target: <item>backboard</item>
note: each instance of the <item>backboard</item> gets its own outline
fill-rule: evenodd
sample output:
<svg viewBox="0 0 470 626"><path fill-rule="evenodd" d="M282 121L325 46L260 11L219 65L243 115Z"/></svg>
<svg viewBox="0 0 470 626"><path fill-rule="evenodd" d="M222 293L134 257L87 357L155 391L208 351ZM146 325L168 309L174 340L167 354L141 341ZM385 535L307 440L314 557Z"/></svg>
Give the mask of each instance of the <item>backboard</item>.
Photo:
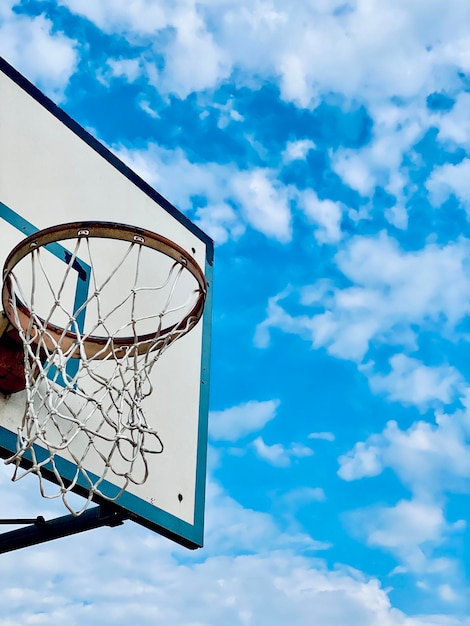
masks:
<svg viewBox="0 0 470 626"><path fill-rule="evenodd" d="M65 223L100 222L129 224L158 234L191 254L207 280L207 296L202 319L184 336L167 349L151 373L154 390L146 401L145 411L150 426L157 431L164 448L162 454L149 455L149 478L141 484L130 483L114 503L126 511L131 519L190 548L202 547L206 464L213 244L211 239L2 59L0 59L0 259L2 267L10 251L26 237L46 228ZM17 431L25 411L25 391L20 391L7 396L0 395L0 456L9 458L17 450ZM91 288L87 276L88 260L79 255L72 269L71 292L67 295L79 309L83 303L82 324L87 320L86 301ZM64 241L48 247L50 260L59 269L72 254ZM56 459L64 480L71 481L74 474L73 459L65 452ZM105 497L113 498L118 486L110 477L100 486ZM74 490L80 495L87 487L80 478ZM94 473L94 461L91 457L85 469L90 475ZM93 499L100 504L100 495Z"/></svg>

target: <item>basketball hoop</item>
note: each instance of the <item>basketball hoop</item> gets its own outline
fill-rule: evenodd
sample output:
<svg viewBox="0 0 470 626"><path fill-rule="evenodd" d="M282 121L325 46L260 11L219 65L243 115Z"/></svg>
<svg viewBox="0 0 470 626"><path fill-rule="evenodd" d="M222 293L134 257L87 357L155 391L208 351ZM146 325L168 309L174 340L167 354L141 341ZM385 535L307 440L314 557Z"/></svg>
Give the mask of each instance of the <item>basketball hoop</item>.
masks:
<svg viewBox="0 0 470 626"><path fill-rule="evenodd" d="M13 481L33 472L39 477L41 494L45 497L61 497L72 514L80 515L96 495L115 501L130 483L143 484L148 478L147 455L163 453L164 444L157 431L149 428L144 409L145 400L154 390L149 375L166 349L193 329L203 314L207 290L205 275L191 254L173 242L153 232L126 225L103 222L84 222L53 226L26 238L10 252L4 264L2 301L5 314L17 331L23 347L26 400L25 414L18 432L17 451L4 462L16 465ZM53 260L52 247L63 240L72 247L59 271ZM65 482L57 465L57 455L76 465L74 479ZM68 502L68 494L78 486L87 495L85 505L78 511ZM47 494L42 473L53 477L59 488L52 494ZM99 487L112 475L115 488L114 496L105 495ZM94 457L93 467L101 466L99 475L85 469L87 457ZM83 293L81 300L69 295Z"/></svg>

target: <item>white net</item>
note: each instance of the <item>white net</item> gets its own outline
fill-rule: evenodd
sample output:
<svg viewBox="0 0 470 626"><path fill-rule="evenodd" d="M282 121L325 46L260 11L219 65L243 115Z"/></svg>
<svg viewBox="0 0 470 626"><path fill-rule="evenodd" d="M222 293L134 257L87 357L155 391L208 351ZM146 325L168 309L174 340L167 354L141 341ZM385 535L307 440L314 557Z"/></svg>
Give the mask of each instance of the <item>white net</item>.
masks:
<svg viewBox="0 0 470 626"><path fill-rule="evenodd" d="M61 497L69 510L76 516L83 512L95 495L116 501L130 483L141 484L148 479L148 455L162 454L164 443L156 430L149 427L144 410L145 401L153 392L151 372L167 348L196 324L201 314L199 305L204 296L200 280L188 269L186 259L144 246L142 237L134 237L130 242L115 238L92 238L82 230L76 240L73 252L34 245L8 275L8 316L18 330L24 349L26 393L26 409L18 432L17 452L5 461L16 465L14 481L32 472L38 476L42 495L48 498ZM78 488L87 498L78 511L69 494ZM58 486L49 491L51 483L43 478L51 478Z"/></svg>

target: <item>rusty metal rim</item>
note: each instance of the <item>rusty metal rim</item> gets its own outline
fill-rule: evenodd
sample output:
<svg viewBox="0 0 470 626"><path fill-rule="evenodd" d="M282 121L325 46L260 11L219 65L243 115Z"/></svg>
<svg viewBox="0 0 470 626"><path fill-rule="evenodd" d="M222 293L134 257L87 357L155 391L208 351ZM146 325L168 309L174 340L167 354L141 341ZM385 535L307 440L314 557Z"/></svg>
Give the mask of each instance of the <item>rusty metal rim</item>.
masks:
<svg viewBox="0 0 470 626"><path fill-rule="evenodd" d="M169 344L190 330L201 319L207 293L207 283L203 272L195 260L179 245L160 235L148 230L133 226L108 222L87 221L57 225L41 230L24 239L9 253L3 268L2 302L5 313L12 324L17 326L11 303L12 297L10 275L16 265L24 258L35 250L52 243L78 238L101 238L121 240L150 248L171 258L182 265L193 275L199 286L199 297L191 311L179 322L154 333L149 333L135 337L131 336L111 339L105 336L89 336L83 342L87 356L103 359L112 353L116 358L134 344L138 354L143 354L164 344ZM76 334L63 328L47 323L47 330L54 341L60 342L65 352L75 343ZM17 307L19 314L21 328L26 332L30 324L31 312L24 304L17 300ZM80 358L80 349L77 345L77 350L71 356Z"/></svg>

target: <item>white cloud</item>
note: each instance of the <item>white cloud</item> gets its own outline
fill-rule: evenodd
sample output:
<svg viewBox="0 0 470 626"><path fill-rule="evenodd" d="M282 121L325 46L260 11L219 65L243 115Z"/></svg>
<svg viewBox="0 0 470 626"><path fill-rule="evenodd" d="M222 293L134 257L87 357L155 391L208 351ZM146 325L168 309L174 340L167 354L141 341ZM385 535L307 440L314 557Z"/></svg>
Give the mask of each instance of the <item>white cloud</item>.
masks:
<svg viewBox="0 0 470 626"><path fill-rule="evenodd" d="M241 205L243 214L250 225L267 236L283 242L289 242L292 235L291 216L288 193L287 189L276 182L276 175L265 170L257 169L249 172L241 172L232 180L232 186L236 198Z"/></svg>
<svg viewBox="0 0 470 626"><path fill-rule="evenodd" d="M423 410L437 403L447 404L453 401L463 384L461 376L454 368L447 365L430 367L417 360L402 354L396 354L390 360L391 372L387 374L373 374L368 377L373 392L386 393L390 400L398 401L407 404L415 405Z"/></svg>
<svg viewBox="0 0 470 626"><path fill-rule="evenodd" d="M307 155L309 151L315 149L316 147L313 141L303 139L305 140L292 141L287 143L286 147L282 155L284 163L289 163L296 160L304 160Z"/></svg>
<svg viewBox="0 0 470 626"><path fill-rule="evenodd" d="M389 552L400 564L391 571L392 577L412 573L416 578L418 587L427 592L438 596L445 602L456 602L459 598L455 588L462 589L458 571L458 561L453 558L445 558L438 556L445 543L451 538L454 542L459 540L458 536L462 529L460 524L449 524L445 519L442 504L417 498L410 500L402 500L393 506L376 506L351 512L344 517L346 524L353 535L365 541L369 546Z"/></svg>
<svg viewBox="0 0 470 626"><path fill-rule="evenodd" d="M459 597L451 586L447 584L442 584L438 589L439 596L446 602L453 603L457 601Z"/></svg>
<svg viewBox="0 0 470 626"><path fill-rule="evenodd" d="M404 155L410 152L416 143L434 122L434 117L418 99L407 104L377 101L369 106L368 113L373 121L370 140L360 149L340 148L332 155L332 167L345 183L364 197L371 197L377 187L382 188L388 193L395 197L396 204L384 211L385 218L397 228L406 229L408 224L408 216L405 204L404 189L408 182L408 173L403 164ZM363 208L364 216L358 215L351 211L349 216L353 219L369 218L372 204L370 203Z"/></svg>
<svg viewBox="0 0 470 626"><path fill-rule="evenodd" d="M292 290L288 289L270 298L268 302L266 319L257 326L254 339L256 347L265 348L270 344L270 328L278 328L284 332L301 336L306 339L310 338L311 326L312 326L311 319L308 315L298 316L291 315L282 307L282 300L290 294Z"/></svg>
<svg viewBox="0 0 470 626"><path fill-rule="evenodd" d="M199 118L203 119L209 115L209 107L218 113L217 125L219 129L224 129L233 122L241 122L245 121L245 117L236 109L236 102L234 98L230 97L226 100L222 102L214 102L211 96L208 97L200 97L199 101L202 111ZM251 136L248 136L246 140L254 146L255 142Z"/></svg>
<svg viewBox="0 0 470 626"><path fill-rule="evenodd" d="M448 491L461 492L467 490L470 484L470 447L467 442L469 427L468 409L464 409L450 415L438 415L436 425L421 421L416 422L406 430L401 430L394 421L389 421L382 433L372 435L364 442L358 442L350 452L339 458L340 466L338 474L342 479L350 481L379 474L385 467L391 468L408 488L419 497L433 499Z"/></svg>
<svg viewBox="0 0 470 626"><path fill-rule="evenodd" d="M161 83L158 88L174 93L183 98L195 91L200 91L212 87L229 76L231 68L227 53L215 43L213 34L208 31L208 25L204 23L197 9L197 5L186 2L175 12L172 25L176 32L175 37L171 39L165 51L166 57L165 67L161 74Z"/></svg>
<svg viewBox="0 0 470 626"><path fill-rule="evenodd" d="M53 31L53 25L51 21L42 16L32 17L15 14L7 4L0 14L0 52L2 56L29 79L37 84L50 95L57 100L62 99L64 91L70 78L74 71L78 60L76 48L77 42L67 37L62 33Z"/></svg>
<svg viewBox="0 0 470 626"><path fill-rule="evenodd" d="M380 545L387 548L400 549L407 543L416 544L421 544L428 541L439 541L445 526L445 522L442 510L438 507L429 504L412 501L403 500L393 507L380 509L380 520L375 529L370 532L368 540L371 545Z"/></svg>
<svg viewBox="0 0 470 626"><path fill-rule="evenodd" d="M1 626L34 623L61 626L66 622L72 626L85 622L91 626L106 623L122 626L136 619L144 626L162 622L178 626L187 626L189 622L209 626L251 624L268 622L274 626L283 626L287 623L308 626L315 622L338 626L351 622L367 626L428 626L432 624L462 626L464 622L448 622L431 616L408 618L392 605L386 592L376 580L340 565L331 570L316 556L310 557L295 555L295 549L309 553L329 547L291 530L287 533L281 532L270 515L243 508L216 485L209 483L206 546L204 550L191 553L152 533L129 522L117 528L103 528L1 556L3 565L0 575L2 594ZM24 486L3 484L4 469L0 474L4 502L3 515L8 515L9 506L8 491L22 492L25 503L30 500ZM32 497L29 509L34 509L38 497Z"/></svg>
<svg viewBox="0 0 470 626"><path fill-rule="evenodd" d="M335 440L335 437L333 433L329 432L313 432L308 435L309 440L310 439L315 439L329 441L331 442Z"/></svg>
<svg viewBox="0 0 470 626"><path fill-rule="evenodd" d="M347 277L359 285L359 289L344 290L337 293L339 306L356 304L360 308L366 303L361 299L371 295L373 307L375 297L385 296L384 308L390 311L377 310L378 315L409 319L418 322L425 318L436 318L442 315L453 324L468 312L468 306L460 290L466 287L468 281L465 264L469 242L463 239L445 246L429 245L420 250L407 252L400 250L394 239L382 233L376 238L357 237L353 239L348 247L337 254L338 267Z"/></svg>
<svg viewBox="0 0 470 626"><path fill-rule="evenodd" d="M304 211L309 220L317 226L315 233L315 237L320 244L334 244L339 242L342 237L341 226L342 211L339 204L330 200L320 200L313 190L308 190L299 194L299 205Z"/></svg>
<svg viewBox="0 0 470 626"><path fill-rule="evenodd" d="M464 72L470 70L470 57L469 50L470 38L466 32L463 36L459 36L447 41L443 49L443 55L450 64L454 65Z"/></svg>
<svg viewBox="0 0 470 626"><path fill-rule="evenodd" d="M284 494L282 498L283 503L288 505L290 507L295 507L297 508L313 502L322 502L326 500L326 496L323 488L317 487L297 487Z"/></svg>
<svg viewBox="0 0 470 626"><path fill-rule="evenodd" d="M408 214L406 208L401 204L397 204L390 208L385 211L385 217L389 223L393 225L397 228L404 230L408 227ZM403 180L400 183L401 188L403 185Z"/></svg>
<svg viewBox="0 0 470 626"><path fill-rule="evenodd" d="M364 158L364 154L360 152L349 150L339 150L336 154L332 164L334 171L341 177L345 184L354 189L363 195L367 195L372 192L377 182L371 171L371 166L367 158Z"/></svg>
<svg viewBox="0 0 470 626"><path fill-rule="evenodd" d="M0 17L3 19L10 16L12 12L12 8L16 5L16 0L5 0L0 6Z"/></svg>
<svg viewBox="0 0 470 626"><path fill-rule="evenodd" d="M236 239L243 233L247 225L269 237L283 243L291 240L291 215L289 203L290 190L276 181L277 172L268 169L240 170L234 165L219 165L215 163L191 163L181 149L170 151L155 145L150 145L144 149L136 150L120 147L114 150L119 157L181 210L187 212L193 210L192 197L197 196L207 198L207 204L196 211L196 222L208 232L219 243L223 243L230 238Z"/></svg>
<svg viewBox="0 0 470 626"><path fill-rule="evenodd" d="M233 499L216 484L209 482L207 504L206 549L192 553L130 522L116 528L106 528L3 555L0 576L3 615L0 619L0 626L32 623L62 626L65 621L72 626L85 622L91 626L106 623L122 626L137 618L141 624L150 626L161 621L179 626L187 626L188 621L209 626L263 623L266 619L274 626L285 626L286 622L302 626L310 626L314 622L337 626L352 623L373 626L468 626L468 620L435 615L408 617L393 606L387 593L376 580L338 563L331 570L317 554L329 546L291 529L282 532L271 515L247 509ZM58 506L38 497L35 481L25 481L22 485L9 483L4 468L0 473L4 516L45 514L49 519ZM389 533L378 537L378 541L386 541L394 549L393 535L398 536L397 523L403 520L412 527L416 541L436 538L445 529L434 509L421 532L417 527L418 510L408 510L402 506L395 515L383 514L383 526L373 525L370 529ZM295 489L291 496L299 502L320 501L323 493L318 488ZM450 590L440 589L446 603ZM298 551L315 556L299 556ZM448 576L450 564L442 572ZM42 502L48 509L37 507Z"/></svg>
<svg viewBox="0 0 470 626"><path fill-rule="evenodd" d="M341 478L347 481L355 480L365 477L371 477L380 474L383 469L382 451L380 447L374 444L372 439L367 442L357 442L351 452L340 457L340 468L338 474Z"/></svg>
<svg viewBox="0 0 470 626"><path fill-rule="evenodd" d="M218 45L197 4L191 1L156 4L150 0L140 0L130 3L119 0L107 0L97 3L90 3L79 0L63 0L59 3L89 19L106 32L112 34L120 32L129 39L130 43L138 43L147 42L146 63L140 64L140 72L162 92L173 93L184 99L192 91L200 91L214 86L230 74L231 64L226 51ZM163 52L165 59L164 68L158 67L157 56ZM165 37L156 37L157 33L165 31ZM159 41L160 47L156 47L155 40ZM155 49L152 55L152 44Z"/></svg>
<svg viewBox="0 0 470 626"><path fill-rule="evenodd" d="M86 0L59 0L59 4L67 7L72 11L87 18L107 33L117 32L131 33L152 35L157 31L168 26L170 21L168 8L164 2L156 4L151 0L135 0L131 3L125 0L101 0L97 2L90 3Z"/></svg>
<svg viewBox="0 0 470 626"><path fill-rule="evenodd" d="M131 82L140 74L162 94L174 93L183 98L191 93L216 88L232 75L238 83L255 89L265 79L278 81L283 98L305 107L314 107L322 94L339 93L345 95L348 101L366 101L374 122L372 141L361 150L339 149L332 159L333 167L346 183L363 195L370 195L377 184L398 197L398 206L385 212L386 219L399 228L407 228L407 216L402 196L407 180L401 167L404 155L438 117L425 110L425 96L434 91L456 88L456 71L468 65L466 47L469 38L462 25L466 18L466 7L461 0L454 3L452 11L448 11L445 0L434 0L432 7L390 0L360 0L353 5L310 3L289 12L281 0L251 2L227 0L218 3L190 0L154 3L148 0L127 3L122 0L105 0L92 4L84 0L61 0L60 4L89 19L107 33L120 33L139 48L129 51L129 59L113 60L116 75L128 75ZM282 241L290 240L290 218L286 198L270 176L267 183L251 172L249 178L233 183L245 206L256 207L244 216L257 229ZM327 214L329 226L317 233L320 243L339 240L337 213L324 205L315 205L314 217L324 224ZM442 138L454 136L457 128L462 139L465 104L464 100L439 122ZM313 145L308 139L289 143L284 154L285 161L302 158ZM228 229L215 223L213 230L216 237L226 240ZM272 218L267 220L263 210L267 203ZM142 58L135 66L137 49ZM399 104L391 102L392 97L399 97ZM142 106L152 114L144 99ZM124 70L125 62L135 65ZM239 119L235 110L232 119Z"/></svg>
<svg viewBox="0 0 470 626"><path fill-rule="evenodd" d="M316 540L310 535L298 528L285 530L280 527L277 520L270 514L244 507L230 496L221 486L209 479L207 489L204 557L225 554L234 556L242 552L263 555L267 555L276 550L292 550L297 549L302 552L329 549L329 544ZM194 553L196 559L203 553Z"/></svg>
<svg viewBox="0 0 470 626"><path fill-rule="evenodd" d="M394 96L408 98L452 85L455 80L455 68L465 71L470 64L468 56L468 34L463 26L467 17L465 1L456 0L449 11L445 0L434 0L432 5L390 0L360 0L352 5L336 3L305 3L290 12L281 0L251 2L230 0L217 3L191 0L155 3L150 0L136 0L131 3L120 0L107 0L91 3L86 0L61 0L60 4L89 19L107 33L121 33L132 43L160 43L154 54L163 53L166 63L160 75L160 87L183 96L191 91L217 86L235 69L241 77L277 78L284 98L305 106L314 105L320 93L342 93L353 99L360 94L363 99L387 101ZM206 63L194 63L203 57ZM157 59L151 61L157 68Z"/></svg>
<svg viewBox="0 0 470 626"><path fill-rule="evenodd" d="M394 554L409 570L417 572L425 572L432 561L432 550L442 543L446 535L453 532L452 527L446 523L442 509L439 505L417 500L403 500L391 507L377 507L371 510L356 511L349 516L349 522L354 533L365 535L368 545L382 548Z"/></svg>
<svg viewBox="0 0 470 626"><path fill-rule="evenodd" d="M204 207L198 209L196 213L197 217L196 221L199 227L213 238L216 243L220 245L227 242L230 239L237 240L246 230L244 224L240 221L240 217L232 206L225 202L218 204L214 202Z"/></svg>
<svg viewBox="0 0 470 626"><path fill-rule="evenodd" d="M279 467L286 467L290 465L293 459L305 458L313 455L314 454L312 449L297 443L293 443L288 446L279 443L271 445L266 444L262 438L259 437L254 440L252 444L258 456L272 465Z"/></svg>
<svg viewBox="0 0 470 626"><path fill-rule="evenodd" d="M221 411L212 411L210 414L210 435L213 440L235 441L249 434L260 430L270 421L275 417L278 408L280 404L279 400L270 400L268 401L252 401Z"/></svg>
<svg viewBox="0 0 470 626"><path fill-rule="evenodd" d="M470 107L470 93L463 92L459 94L454 105L450 111L436 119L437 124L439 128L439 133L438 138L445 142L451 142L463 147L470 147L470 122L468 114Z"/></svg>
<svg viewBox="0 0 470 626"><path fill-rule="evenodd" d="M419 42L407 32L411 21L407 12L386 2L380 3L380 12L376 3L358 2L355 10L345 14L342 19L335 19L330 15L319 17L315 23L312 15L304 30L297 31L297 52L290 55L283 51L286 61L281 68L283 94L286 98L297 100L302 106L307 106L313 101L318 91L326 89L353 97L357 90L377 97L379 90L384 94L409 96L419 91L428 80L432 65L430 56ZM390 46L394 47L395 54L393 60L388 53Z"/></svg>
<svg viewBox="0 0 470 626"><path fill-rule="evenodd" d="M269 300L266 319L258 325L255 340L258 346L265 347L269 344L270 328L276 328L311 341L315 348L325 347L332 356L359 361L364 358L372 341L382 344L398 344L410 349L415 349L415 326L432 329L439 323L440 332L451 335L459 321L469 313L469 304L465 294L470 291L470 280L466 270L469 242L464 239L442 246L431 244L420 250L407 252L399 248L395 240L382 233L376 237L353 237L335 257L337 267L353 285L343 288L335 288L323 281L299 291L298 299L303 306L304 314L291 314L284 300L294 289L282 292ZM314 293L318 289L314 300L302 297ZM310 313L312 307L324 309L319 313Z"/></svg>
<svg viewBox="0 0 470 626"><path fill-rule="evenodd" d="M141 61L137 58L135 59L109 59L107 63L114 77L123 77L127 79L127 81L131 83L135 81L141 73Z"/></svg>
<svg viewBox="0 0 470 626"><path fill-rule="evenodd" d="M430 199L433 205L438 207L446 201L453 193L470 214L470 159L467 158L455 165L449 163L434 169L427 182L426 186L430 193Z"/></svg>
<svg viewBox="0 0 470 626"><path fill-rule="evenodd" d="M54 566L56 577L46 576L30 563L31 573L40 577L36 581L31 574L23 596L17 597L14 585L20 576L12 573L2 583L3 610L18 624L41 623L57 626L66 622L74 626L84 622L92 626L105 623L121 626L135 620L145 626L162 622L176 626L205 625L249 626L258 623L267 623L278 626L288 623L303 626L319 623L335 626L352 623L368 626L429 626L434 622L425 618L406 618L402 612L392 607L387 594L376 581L341 569L333 572L311 565L307 559L282 552L267 556L243 555L235 557L217 556L196 564L180 565L175 561L161 560L160 551L139 536L132 536L136 564L130 564L123 550L111 535L102 533L98 536L117 552L114 557L107 551L106 557L97 557L89 547L82 549L83 557L79 559L80 569L67 566ZM111 582L104 565L120 572ZM73 558L80 550L78 542L69 542ZM142 559L153 561L151 571L142 570ZM67 581L62 587L56 582L59 575ZM0 620L2 626L11 625L10 618ZM92 548L100 549L95 541Z"/></svg>

